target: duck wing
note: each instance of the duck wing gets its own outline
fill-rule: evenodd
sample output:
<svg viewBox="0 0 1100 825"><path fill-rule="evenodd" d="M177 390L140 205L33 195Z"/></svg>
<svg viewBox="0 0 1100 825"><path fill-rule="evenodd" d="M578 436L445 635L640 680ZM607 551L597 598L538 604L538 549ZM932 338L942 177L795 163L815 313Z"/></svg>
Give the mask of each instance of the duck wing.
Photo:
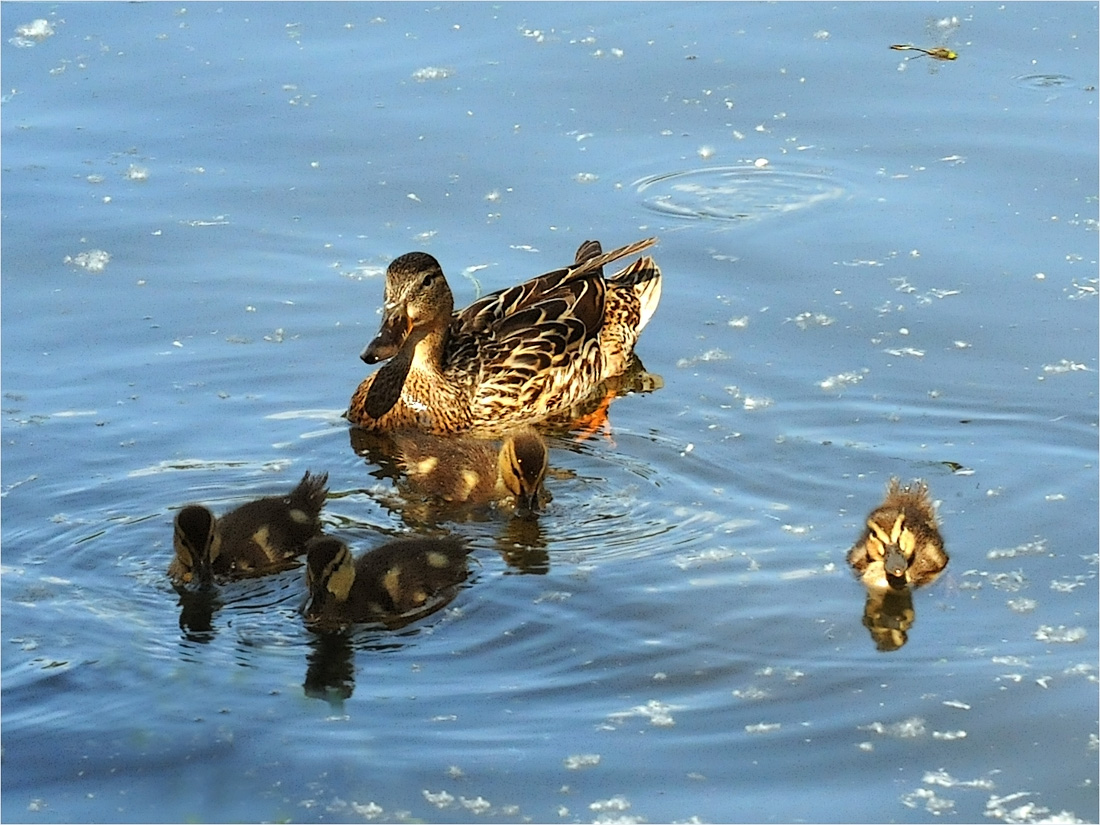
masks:
<svg viewBox="0 0 1100 825"><path fill-rule="evenodd" d="M452 323L452 334L463 328L470 332L485 332L502 323L505 318L545 301L568 296L558 290L576 279L602 280L602 267L606 264L648 248L657 242L655 238L648 238L602 254L599 241L586 241L577 249L576 260L572 265L543 274L518 285L486 295L455 314ZM602 303L598 309L602 316Z"/></svg>

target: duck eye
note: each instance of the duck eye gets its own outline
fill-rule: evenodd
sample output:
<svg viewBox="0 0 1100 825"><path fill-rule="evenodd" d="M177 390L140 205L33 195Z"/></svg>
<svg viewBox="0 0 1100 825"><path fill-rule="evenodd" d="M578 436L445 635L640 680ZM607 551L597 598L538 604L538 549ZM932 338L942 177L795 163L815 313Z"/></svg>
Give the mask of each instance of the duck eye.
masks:
<svg viewBox="0 0 1100 825"><path fill-rule="evenodd" d="M430 272L423 277L422 283L422 287L426 287L430 286L436 277L436 273Z"/></svg>

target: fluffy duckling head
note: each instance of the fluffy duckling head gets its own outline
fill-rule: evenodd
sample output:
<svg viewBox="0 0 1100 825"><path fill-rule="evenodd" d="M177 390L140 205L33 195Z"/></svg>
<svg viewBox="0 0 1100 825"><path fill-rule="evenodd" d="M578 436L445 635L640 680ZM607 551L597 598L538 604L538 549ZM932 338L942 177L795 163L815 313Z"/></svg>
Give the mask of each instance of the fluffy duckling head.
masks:
<svg viewBox="0 0 1100 825"><path fill-rule="evenodd" d="M436 328L448 324L453 310L453 295L437 260L425 252L410 252L395 259L387 269L381 330L362 352L361 359L370 365L388 359L400 351L414 331Z"/></svg>
<svg viewBox="0 0 1100 825"><path fill-rule="evenodd" d="M546 444L542 437L533 431L507 436L503 442L499 456L499 470L501 479L504 485L515 498L517 503L533 512L539 509L543 482L547 469L548 458Z"/></svg>
<svg viewBox="0 0 1100 825"><path fill-rule="evenodd" d="M849 553L848 560L868 585L885 586L896 589L928 583L945 567L948 559L938 527L935 511L926 485L922 480L902 488L898 478L892 478L888 485L886 499L868 517L863 535Z"/></svg>
<svg viewBox="0 0 1100 825"><path fill-rule="evenodd" d="M181 509L175 517L173 542L175 554L169 573L172 579L180 583L189 583L196 579L203 583L210 583L213 577L212 566L220 551L220 539L215 530L216 520L211 511L201 505L190 505Z"/></svg>
<svg viewBox="0 0 1100 825"><path fill-rule="evenodd" d="M355 579L355 564L349 548L341 541L332 537L323 535L311 539L307 544L307 557L306 572L308 595L307 615L320 615L326 604L346 602Z"/></svg>

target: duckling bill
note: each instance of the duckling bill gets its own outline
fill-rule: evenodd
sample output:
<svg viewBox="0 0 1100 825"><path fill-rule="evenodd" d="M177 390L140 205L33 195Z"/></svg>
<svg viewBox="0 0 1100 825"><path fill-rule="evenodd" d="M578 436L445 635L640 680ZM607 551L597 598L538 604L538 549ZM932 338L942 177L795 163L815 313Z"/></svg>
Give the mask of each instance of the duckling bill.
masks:
<svg viewBox="0 0 1100 825"><path fill-rule="evenodd" d="M341 624L376 621L396 624L412 615L418 617L441 607L458 584L465 580L468 574L466 559L468 549L462 542L453 539L417 538L395 540L372 550L355 559L347 545L332 536L319 536L308 541L306 572L308 599L304 611L307 622L322 624Z"/></svg>
<svg viewBox="0 0 1100 825"><path fill-rule="evenodd" d="M321 532L320 514L327 494L327 473L316 475L307 471L300 482L288 495L266 497L245 504L218 518L207 507L196 505L183 506L174 519L174 558L167 572L176 584L186 584L195 580L208 585L216 576L235 578L270 572L290 566L294 558L304 552L307 540Z"/></svg>
<svg viewBox="0 0 1100 825"><path fill-rule="evenodd" d="M884 502L869 514L863 534L847 555L847 561L868 587L899 589L922 586L934 580L945 567L948 560L927 485L921 480L902 488L898 477L889 481Z"/></svg>

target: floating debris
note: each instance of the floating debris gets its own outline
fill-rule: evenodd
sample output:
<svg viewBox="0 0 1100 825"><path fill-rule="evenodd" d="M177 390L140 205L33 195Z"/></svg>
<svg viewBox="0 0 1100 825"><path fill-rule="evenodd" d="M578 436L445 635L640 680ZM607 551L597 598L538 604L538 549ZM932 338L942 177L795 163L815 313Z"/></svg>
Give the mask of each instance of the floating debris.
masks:
<svg viewBox="0 0 1100 825"><path fill-rule="evenodd" d="M1087 637L1087 630L1083 627L1068 628L1062 624L1057 627L1042 624L1039 629L1035 631L1034 638L1040 641L1055 644L1067 644L1079 642Z"/></svg>
<svg viewBox="0 0 1100 825"><path fill-rule="evenodd" d="M577 770L598 765L601 759L600 754L578 754L567 757L562 762L567 770Z"/></svg>
<svg viewBox="0 0 1100 825"><path fill-rule="evenodd" d="M412 73L412 78L419 82L424 82L445 79L453 75L454 71L448 68L428 66L417 70Z"/></svg>
<svg viewBox="0 0 1100 825"><path fill-rule="evenodd" d="M779 730L781 727L781 723L759 723L752 725L746 725L745 728L746 733L753 734L759 734L772 733Z"/></svg>
<svg viewBox="0 0 1100 825"><path fill-rule="evenodd" d="M834 324L836 319L823 313L812 313L807 311L799 314L792 319L799 328L804 330L812 326L828 326Z"/></svg>
<svg viewBox="0 0 1100 825"><path fill-rule="evenodd" d="M28 23L16 27L16 36L9 41L13 45L19 48L30 48L55 34L55 29L47 19L36 19Z"/></svg>
<svg viewBox="0 0 1100 825"><path fill-rule="evenodd" d="M1012 548L1004 549L993 549L987 552L987 559L991 560L1013 558L1024 556L1033 556L1046 555L1048 551L1047 548L1048 543L1046 539L1040 539L1033 541L1024 543Z"/></svg>
<svg viewBox="0 0 1100 825"><path fill-rule="evenodd" d="M910 793L903 795L900 799L901 803L907 807L914 809L922 805L930 813L937 816L954 809L954 801L940 797L932 790L924 788L919 788Z"/></svg>
<svg viewBox="0 0 1100 825"><path fill-rule="evenodd" d="M858 730L866 730L881 735L897 738L917 738L926 734L926 721L919 717L913 717L893 724L884 724L877 721L865 726L860 726Z"/></svg>
<svg viewBox="0 0 1100 825"><path fill-rule="evenodd" d="M670 727L676 724L670 712L680 707L651 700L644 705L636 706L627 711L613 713L608 716L608 720L619 726L626 719L631 717L640 716L648 718L652 725L660 727Z"/></svg>
<svg viewBox="0 0 1100 825"><path fill-rule="evenodd" d="M65 256L64 263L81 268L94 273L99 273L103 271L111 259L111 254L99 248L80 253L75 256Z"/></svg>
<svg viewBox="0 0 1100 825"><path fill-rule="evenodd" d="M909 44L896 44L890 46L890 49L899 51L910 50L919 52L919 54L912 56L906 59L916 59L926 55L938 60L949 61L957 60L958 55L957 53L945 47L936 47L931 49L927 49Z"/></svg>
<svg viewBox="0 0 1100 825"><path fill-rule="evenodd" d="M732 357L721 349L715 348L698 355L687 358L680 358L677 362L677 367L682 368L694 366L702 362L721 361L729 360Z"/></svg>
<svg viewBox="0 0 1100 825"><path fill-rule="evenodd" d="M1057 364L1047 364L1043 366L1044 373L1053 374L1062 374L1077 371L1088 371L1089 369L1085 364L1073 362L1067 359L1061 359Z"/></svg>
<svg viewBox="0 0 1100 825"><path fill-rule="evenodd" d="M858 372L852 371L841 373L826 378L819 383L819 387L825 391L833 391L857 384L861 381L869 371L865 368Z"/></svg>

